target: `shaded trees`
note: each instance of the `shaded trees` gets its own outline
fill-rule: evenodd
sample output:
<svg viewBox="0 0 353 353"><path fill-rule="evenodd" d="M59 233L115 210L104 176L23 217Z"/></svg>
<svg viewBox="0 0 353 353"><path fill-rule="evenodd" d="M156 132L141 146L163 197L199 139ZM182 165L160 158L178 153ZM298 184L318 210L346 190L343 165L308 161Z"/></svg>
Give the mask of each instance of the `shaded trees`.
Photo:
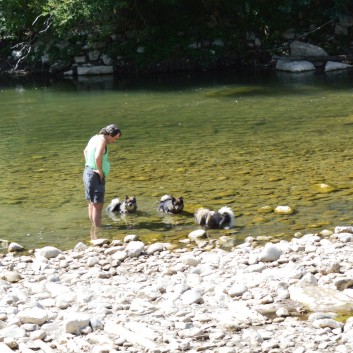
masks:
<svg viewBox="0 0 353 353"><path fill-rule="evenodd" d="M112 32L120 37L119 44L110 45L110 53L114 56L123 56L139 65L146 65L165 60L186 58L204 63L205 68L221 58L230 58L235 53L239 56L253 55L254 49L247 46L247 33L254 33L261 41L261 51L274 51L282 45L283 39L280 35L291 26L302 32L303 38L315 38L324 41L325 30L333 30L321 25L333 23L343 14L353 14L353 3L348 0L275 0L271 2L263 0L82 0L0 0L0 45L3 53L13 49L18 50L19 61L23 59L30 53L32 43L39 38L62 38L77 37L90 33L95 40L106 40ZM143 45L144 55L137 55L136 48ZM218 39L222 39L223 45L211 45ZM193 50L202 46L203 50ZM321 28L315 31L308 28Z"/></svg>

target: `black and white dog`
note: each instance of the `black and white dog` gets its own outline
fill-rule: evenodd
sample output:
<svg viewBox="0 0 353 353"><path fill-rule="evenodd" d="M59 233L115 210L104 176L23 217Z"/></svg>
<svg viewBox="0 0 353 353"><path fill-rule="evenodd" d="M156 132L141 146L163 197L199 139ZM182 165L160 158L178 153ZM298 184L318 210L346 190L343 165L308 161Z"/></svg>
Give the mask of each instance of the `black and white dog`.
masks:
<svg viewBox="0 0 353 353"><path fill-rule="evenodd" d="M211 229L228 229L234 226L234 221L235 217L233 212L231 208L227 206L225 206L216 211L212 211L206 208L201 208L195 211L195 219L196 223L197 223L203 227Z"/></svg>
<svg viewBox="0 0 353 353"><path fill-rule="evenodd" d="M124 201L122 203L119 198L114 198L107 207L106 211L109 217L115 218L119 213L123 215L125 214L132 213L136 212L137 208L137 201L135 196L126 196Z"/></svg>
<svg viewBox="0 0 353 353"><path fill-rule="evenodd" d="M181 213L184 207L184 202L182 197L176 198L170 195L165 195L161 197L160 202L158 209L158 211L161 211L165 213L173 214L177 214Z"/></svg>

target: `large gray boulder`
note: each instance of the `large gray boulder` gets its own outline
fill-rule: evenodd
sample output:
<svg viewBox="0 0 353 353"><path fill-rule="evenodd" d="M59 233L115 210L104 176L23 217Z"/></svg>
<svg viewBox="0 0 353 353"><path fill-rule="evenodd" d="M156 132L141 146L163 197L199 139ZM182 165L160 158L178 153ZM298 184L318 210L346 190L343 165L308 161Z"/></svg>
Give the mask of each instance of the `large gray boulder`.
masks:
<svg viewBox="0 0 353 353"><path fill-rule="evenodd" d="M299 41L293 41L290 46L291 52L291 56L295 57L298 56L302 57L317 56L328 56L328 55L325 50L320 47L307 43Z"/></svg>
<svg viewBox="0 0 353 353"><path fill-rule="evenodd" d="M325 66L325 72L341 70L345 70L352 67L351 65L343 63L337 62L328 61Z"/></svg>
<svg viewBox="0 0 353 353"><path fill-rule="evenodd" d="M303 60L299 61L279 60L278 59L276 66L276 70L280 71L295 72L315 71L315 67L311 62Z"/></svg>
<svg viewBox="0 0 353 353"><path fill-rule="evenodd" d="M77 75L98 75L113 74L113 66L110 66L101 65L97 66L78 66L77 69Z"/></svg>

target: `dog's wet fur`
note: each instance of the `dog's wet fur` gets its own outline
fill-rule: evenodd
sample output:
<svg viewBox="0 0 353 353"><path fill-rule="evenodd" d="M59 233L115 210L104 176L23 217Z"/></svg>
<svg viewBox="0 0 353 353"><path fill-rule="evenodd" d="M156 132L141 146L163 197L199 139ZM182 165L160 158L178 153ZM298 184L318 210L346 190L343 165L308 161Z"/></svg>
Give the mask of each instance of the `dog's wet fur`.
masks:
<svg viewBox="0 0 353 353"><path fill-rule="evenodd" d="M183 197L180 197L176 198L170 195L165 195L161 197L158 209L158 211L171 214L177 214L181 213L184 207L184 202Z"/></svg>
<svg viewBox="0 0 353 353"><path fill-rule="evenodd" d="M201 208L195 211L195 222L205 228L214 229L228 229L234 227L234 221L235 217L233 212L231 208L227 206L225 206L216 211L212 211L206 208Z"/></svg>
<svg viewBox="0 0 353 353"><path fill-rule="evenodd" d="M109 216L120 214L124 215L125 214L132 213L136 212L137 208L137 201L135 196L128 196L126 195L125 199L122 203L119 198L114 198L107 207L106 211Z"/></svg>

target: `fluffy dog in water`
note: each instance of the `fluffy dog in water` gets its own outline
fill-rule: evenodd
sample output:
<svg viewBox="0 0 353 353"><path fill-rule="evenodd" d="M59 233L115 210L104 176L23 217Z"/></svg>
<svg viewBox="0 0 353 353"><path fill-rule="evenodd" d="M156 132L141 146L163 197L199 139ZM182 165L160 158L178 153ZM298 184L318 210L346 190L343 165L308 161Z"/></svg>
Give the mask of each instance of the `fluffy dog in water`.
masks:
<svg viewBox="0 0 353 353"><path fill-rule="evenodd" d="M228 229L234 226L234 221L235 217L233 212L231 208L227 206L225 206L216 211L212 211L208 209L204 208L198 209L195 213L195 219L196 223L197 223L203 227L211 229L212 228L224 229Z"/></svg>
<svg viewBox="0 0 353 353"><path fill-rule="evenodd" d="M183 197L176 198L170 195L165 195L161 197L160 202L158 209L158 211L163 211L161 212L172 214L176 214L181 213L184 207Z"/></svg>
<svg viewBox="0 0 353 353"><path fill-rule="evenodd" d="M119 198L114 198L107 207L106 210L107 213L110 217L115 218L118 213L119 215L119 213L123 215L129 213L134 213L137 209L137 201L135 196L126 196L124 201L122 203Z"/></svg>

